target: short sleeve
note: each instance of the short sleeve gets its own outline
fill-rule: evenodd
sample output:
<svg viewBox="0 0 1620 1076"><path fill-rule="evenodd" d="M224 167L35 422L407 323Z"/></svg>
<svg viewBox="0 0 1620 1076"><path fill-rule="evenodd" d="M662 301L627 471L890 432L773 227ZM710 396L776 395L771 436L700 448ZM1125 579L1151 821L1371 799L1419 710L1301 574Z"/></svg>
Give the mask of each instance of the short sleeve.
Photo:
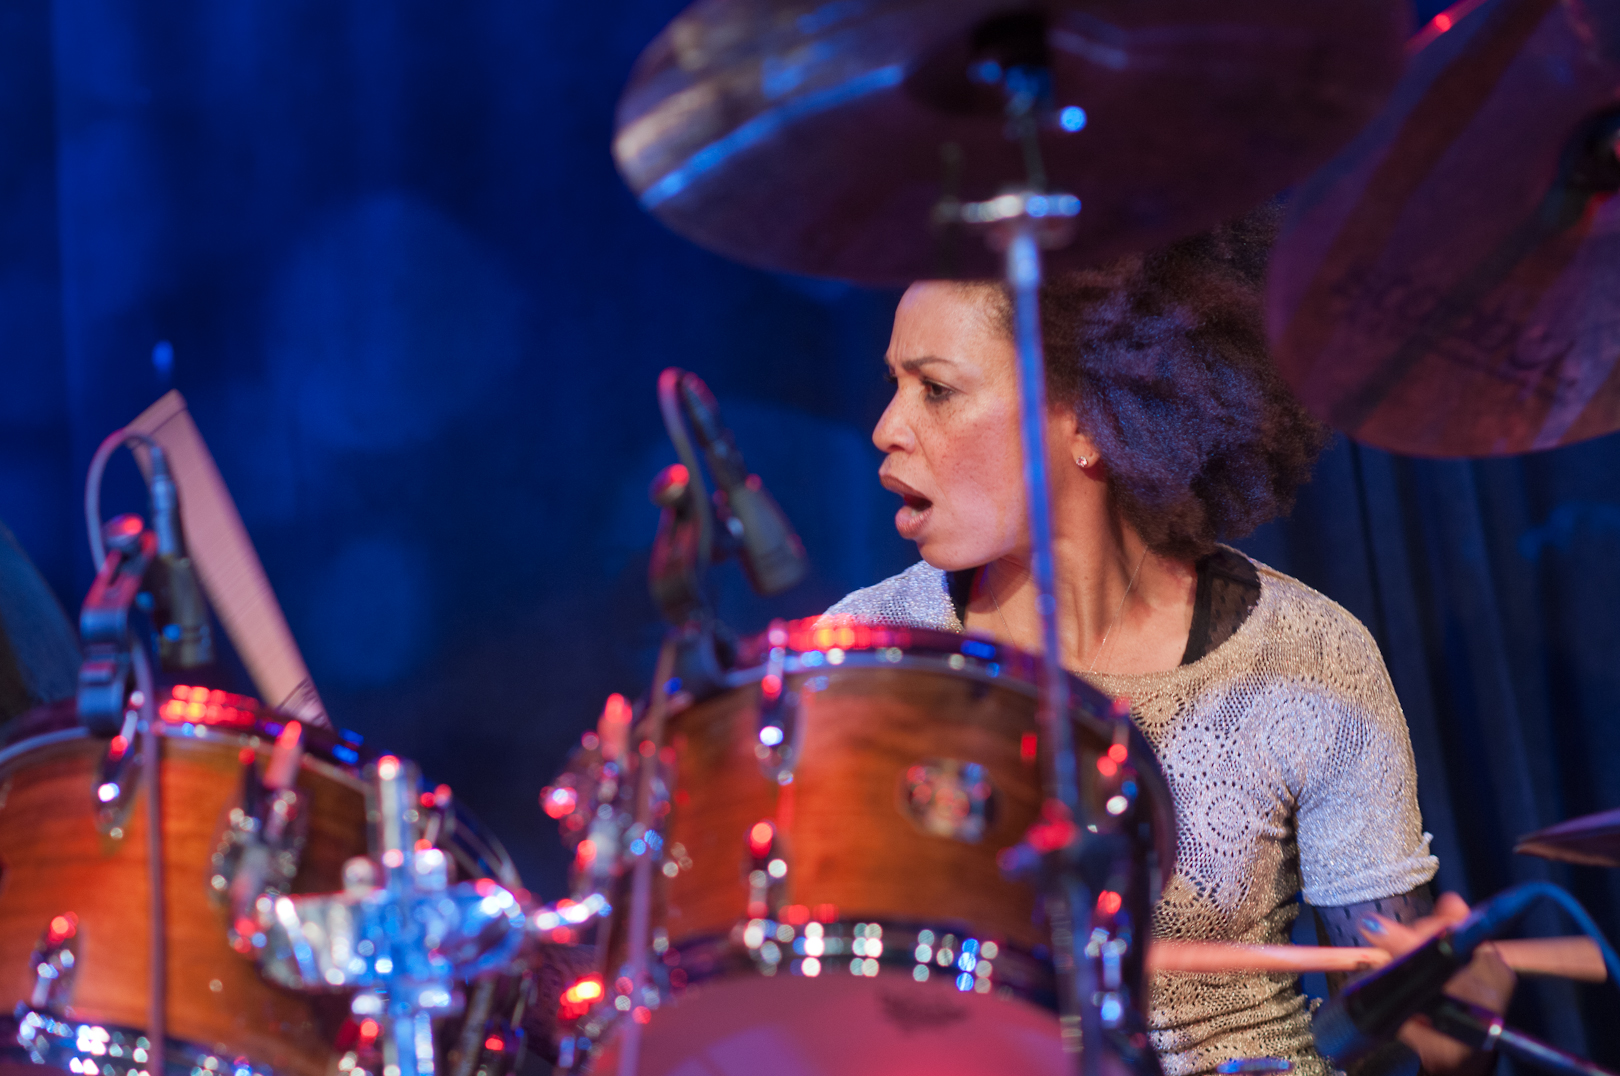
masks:
<svg viewBox="0 0 1620 1076"><path fill-rule="evenodd" d="M1343 610L1326 632L1311 707L1317 734L1305 740L1311 754L1301 761L1296 825L1304 900L1315 906L1347 905L1406 893L1433 879L1439 863L1429 852L1430 835L1423 832L1418 804L1415 767L1407 724L1377 646L1361 624Z"/></svg>

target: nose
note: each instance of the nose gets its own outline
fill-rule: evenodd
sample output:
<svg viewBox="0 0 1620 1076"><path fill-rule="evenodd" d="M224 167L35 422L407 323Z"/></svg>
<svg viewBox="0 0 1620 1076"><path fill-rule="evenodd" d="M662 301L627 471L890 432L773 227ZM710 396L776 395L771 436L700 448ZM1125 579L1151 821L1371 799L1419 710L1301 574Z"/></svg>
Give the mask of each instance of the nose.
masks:
<svg viewBox="0 0 1620 1076"><path fill-rule="evenodd" d="M915 445L915 436L909 424L901 413L899 394L897 393L887 406L874 429L872 436L873 444L885 454L900 451L910 451Z"/></svg>

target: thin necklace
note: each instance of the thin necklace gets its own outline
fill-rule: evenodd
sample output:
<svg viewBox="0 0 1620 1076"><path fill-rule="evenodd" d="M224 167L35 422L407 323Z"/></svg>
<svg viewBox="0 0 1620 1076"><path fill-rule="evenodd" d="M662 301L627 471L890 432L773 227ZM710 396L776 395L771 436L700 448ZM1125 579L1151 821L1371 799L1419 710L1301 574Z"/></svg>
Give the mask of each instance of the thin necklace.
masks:
<svg viewBox="0 0 1620 1076"><path fill-rule="evenodd" d="M1104 635L1090 665L1086 670L1086 675L1091 675L1106 648L1112 632L1119 624L1128 598L1133 589L1148 550L1144 548L1127 586L1115 615ZM992 601L1009 639L1013 639L1013 634L1001 608L993 586L991 592Z"/></svg>

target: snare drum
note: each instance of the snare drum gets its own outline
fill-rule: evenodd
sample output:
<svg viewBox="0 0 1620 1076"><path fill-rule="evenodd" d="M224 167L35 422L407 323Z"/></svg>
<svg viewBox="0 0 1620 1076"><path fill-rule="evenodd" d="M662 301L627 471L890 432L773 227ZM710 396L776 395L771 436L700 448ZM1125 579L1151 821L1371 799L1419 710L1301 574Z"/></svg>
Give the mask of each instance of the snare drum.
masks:
<svg viewBox="0 0 1620 1076"><path fill-rule="evenodd" d="M136 746L92 737L79 727L71 703L33 714L29 726L0 756L0 1002L13 1017L0 1057L15 1076L23 1065L44 1065L80 1076L130 1076L145 1073L149 959L146 811L142 767ZM170 1071L219 1076L330 1076L356 1057L346 995L312 996L282 989L263 978L251 959L232 949L224 897L233 838L242 829L244 789L255 789L286 719L244 697L180 686L160 706L167 961L167 1058ZM292 892L340 891L344 861L367 853L366 791L358 736L306 727L298 787L307 828L284 864ZM424 832L449 853L461 877L493 877L514 889L518 882L507 855L441 789L434 803L424 802Z"/></svg>
<svg viewBox="0 0 1620 1076"><path fill-rule="evenodd" d="M1053 1073L1072 1069L1059 1045L1048 938L1032 885L1004 876L997 854L1021 840L1041 811L1041 748L1036 735L1036 660L1009 648L945 633L807 621L751 641L724 692L670 717L661 756L667 792L652 937L658 998L613 998L585 1023L592 1072L614 1071L613 1001L644 1023L640 1076L700 1072L885 1073ZM1172 800L1147 742L1109 698L1071 679L1074 738L1094 818L1125 813L1140 835L1151 837L1161 876L1168 873L1175 840Z"/></svg>

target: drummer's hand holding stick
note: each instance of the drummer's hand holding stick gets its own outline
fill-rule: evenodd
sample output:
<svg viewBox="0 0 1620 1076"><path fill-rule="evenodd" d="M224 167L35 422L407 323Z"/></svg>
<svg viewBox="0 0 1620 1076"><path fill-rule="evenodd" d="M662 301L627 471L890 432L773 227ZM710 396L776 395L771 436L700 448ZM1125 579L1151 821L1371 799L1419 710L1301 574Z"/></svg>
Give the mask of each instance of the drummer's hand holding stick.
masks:
<svg viewBox="0 0 1620 1076"><path fill-rule="evenodd" d="M1470 906L1456 893L1445 893L1436 901L1433 914L1406 924L1374 914L1363 920L1362 933L1370 944L1398 958L1419 947L1444 929L1458 925L1470 915ZM1476 1051L1433 1029L1426 1016L1419 1016L1405 1022L1399 1034L1400 1041L1419 1054L1423 1071L1431 1076L1482 1076L1492 1068L1493 1053ZM1446 984L1445 994L1504 1014L1518 979L1489 942L1478 947L1470 963Z"/></svg>

